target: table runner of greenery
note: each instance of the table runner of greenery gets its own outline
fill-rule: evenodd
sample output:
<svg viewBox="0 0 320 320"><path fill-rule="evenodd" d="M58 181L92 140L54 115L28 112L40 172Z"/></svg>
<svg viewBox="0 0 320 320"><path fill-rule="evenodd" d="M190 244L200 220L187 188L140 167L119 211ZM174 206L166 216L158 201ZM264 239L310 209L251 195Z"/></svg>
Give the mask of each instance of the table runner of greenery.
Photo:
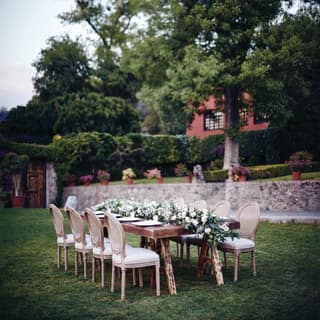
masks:
<svg viewBox="0 0 320 320"><path fill-rule="evenodd" d="M159 202L146 200L142 202L134 200L109 199L91 208L94 210L109 210L113 213L122 215L123 216L133 216L149 220L154 219L162 222L180 225L192 232L201 235L206 235L210 241L222 241L227 237L237 237L237 233L234 231L229 229L228 225L223 218L216 215L213 211L205 209L200 210L191 206L185 206L181 207L176 205L173 201L163 201Z"/></svg>

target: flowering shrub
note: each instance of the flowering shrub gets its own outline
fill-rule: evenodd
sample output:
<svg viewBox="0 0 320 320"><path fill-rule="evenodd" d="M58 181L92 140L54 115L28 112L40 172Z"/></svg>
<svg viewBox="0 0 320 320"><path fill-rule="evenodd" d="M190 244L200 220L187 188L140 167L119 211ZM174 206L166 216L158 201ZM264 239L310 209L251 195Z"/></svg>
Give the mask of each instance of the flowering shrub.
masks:
<svg viewBox="0 0 320 320"><path fill-rule="evenodd" d="M129 179L129 178L131 179L135 177L136 177L136 175L132 169L130 168L128 168L122 171L122 180L124 181Z"/></svg>
<svg viewBox="0 0 320 320"><path fill-rule="evenodd" d="M93 181L93 176L91 175L83 175L85 176L80 176L79 181L85 184L86 183L91 183L92 179Z"/></svg>
<svg viewBox="0 0 320 320"><path fill-rule="evenodd" d="M97 179L100 181L105 180L109 180L110 178L110 173L108 171L104 170L98 170L97 175Z"/></svg>
<svg viewBox="0 0 320 320"><path fill-rule="evenodd" d="M238 181L241 175L242 176L247 176L250 172L251 171L247 168L243 166L239 165L235 165L234 167L233 165L232 172L233 180L236 181Z"/></svg>
<svg viewBox="0 0 320 320"><path fill-rule="evenodd" d="M149 179L157 178L161 178L161 171L156 168L148 170L144 173L144 176L148 178Z"/></svg>
<svg viewBox="0 0 320 320"><path fill-rule="evenodd" d="M294 172L300 172L304 169L312 166L312 158L313 158L312 154L306 151L300 151L293 153L289 158L289 159L286 163L289 165L290 169Z"/></svg>
<svg viewBox="0 0 320 320"><path fill-rule="evenodd" d="M123 216L133 216L149 220L154 219L162 222L180 225L192 232L207 236L209 240L216 242L217 241L222 241L227 237L235 237L237 236L236 232L230 230L226 222L212 212L206 209L201 210L191 207L178 207L171 201L167 201L159 202L146 200L142 202L130 200L109 199L93 207L94 210L100 210L104 211L109 210L113 213L122 215Z"/></svg>
<svg viewBox="0 0 320 320"><path fill-rule="evenodd" d="M186 176L190 175L191 174L190 170L188 170L185 164L181 163L179 163L179 165L178 163L174 169L175 175L179 177Z"/></svg>

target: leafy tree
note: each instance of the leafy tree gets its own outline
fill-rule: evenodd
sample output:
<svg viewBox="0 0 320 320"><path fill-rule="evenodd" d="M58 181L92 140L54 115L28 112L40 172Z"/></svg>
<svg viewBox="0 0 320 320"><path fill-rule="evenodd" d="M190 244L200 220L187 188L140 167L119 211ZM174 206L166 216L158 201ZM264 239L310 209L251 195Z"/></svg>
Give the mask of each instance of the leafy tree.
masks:
<svg viewBox="0 0 320 320"><path fill-rule="evenodd" d="M146 38L145 43L156 42L166 44L159 47L162 59L159 64L160 71L165 70L165 75L160 88L155 86L150 82L144 83L154 95L159 101L158 105L160 108L167 104L168 96L171 101L171 106L178 110L184 108L189 102L191 115L195 113L200 102L213 93L220 97L223 93L226 125L224 168L229 168L232 163L238 163L239 155L239 146L236 132L239 128L239 108L242 102L242 93L249 88L242 75L242 68L249 55L254 49L254 36L263 25L272 21L280 13L282 1L277 0L269 1L257 1L253 2L232 0L204 1L161 1L156 1L159 7L152 16L149 34ZM152 58L152 63L157 63Z"/></svg>
<svg viewBox="0 0 320 320"><path fill-rule="evenodd" d="M33 65L36 69L37 73L33 80L35 89L43 101L47 101L58 96L65 94L84 90L90 74L89 62L81 43L71 40L68 36L64 36L62 39L50 38L48 48L41 50L40 57Z"/></svg>
<svg viewBox="0 0 320 320"><path fill-rule="evenodd" d="M140 130L138 114L134 108L123 99L114 97L105 97L96 93L91 93L85 94L70 94L67 98L65 105L59 107L57 119L54 126L54 132L62 135L74 133L95 131L100 132L106 132L115 135L123 135L132 132L139 132Z"/></svg>
<svg viewBox="0 0 320 320"><path fill-rule="evenodd" d="M246 75L250 84L250 90L255 98L254 104L261 110L269 114L272 109L280 110L283 112L271 113L271 124L284 127L288 137L292 142L285 147L284 154L289 154L300 149L309 149L319 156L320 152L317 142L320 138L320 112L318 107L320 99L319 93L320 89L320 18L320 7L312 2L303 7L294 15L286 14L280 24L266 26L256 40L256 50L251 56L245 68L247 69Z"/></svg>

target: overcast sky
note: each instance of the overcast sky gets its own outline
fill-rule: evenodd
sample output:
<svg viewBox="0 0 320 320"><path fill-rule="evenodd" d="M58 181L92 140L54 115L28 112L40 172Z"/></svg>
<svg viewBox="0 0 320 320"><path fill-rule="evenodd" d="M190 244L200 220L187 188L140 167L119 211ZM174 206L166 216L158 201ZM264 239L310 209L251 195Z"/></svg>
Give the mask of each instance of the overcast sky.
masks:
<svg viewBox="0 0 320 320"><path fill-rule="evenodd" d="M74 0L0 0L0 39L1 43L0 58L0 107L5 107L10 109L19 105L25 105L31 98L33 94L32 78L35 74L35 70L31 65L37 58L41 50L47 47L47 41L49 37L60 35L66 32L70 33L74 39L77 34L81 35L84 29L79 26L67 26L62 24L56 15L74 8Z"/></svg>

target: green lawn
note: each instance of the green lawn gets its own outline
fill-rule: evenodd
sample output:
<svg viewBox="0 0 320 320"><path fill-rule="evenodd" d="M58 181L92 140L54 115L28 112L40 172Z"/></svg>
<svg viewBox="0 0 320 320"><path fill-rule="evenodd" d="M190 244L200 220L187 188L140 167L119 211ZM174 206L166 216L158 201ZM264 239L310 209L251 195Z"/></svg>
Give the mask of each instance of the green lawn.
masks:
<svg viewBox="0 0 320 320"><path fill-rule="evenodd" d="M126 303L120 303L120 284L117 282L116 293L110 293L110 261L106 265L106 287L102 289L99 282L93 284L89 279L85 281L81 275L76 277L73 272L73 250L69 256L70 271L58 270L56 266L56 239L49 212L45 209L2 209L0 215L1 219L0 230L1 255L0 264L0 319L137 319L141 320L174 319L233 319L320 319L319 277L320 255L320 225L288 224L277 224L261 223L257 236L257 279L251 277L250 260L245 255L241 260L241 267L238 283L233 283L232 262L225 275L225 286L218 287L213 277L207 274L200 280L196 279L197 261L195 247L192 252L192 264L190 270L185 266L181 267L175 255L175 245L171 244L178 295L172 297L167 293L165 275L161 273L161 298L156 298L154 289L149 286L148 275L144 276L145 282L144 288L132 288L130 279L128 279ZM128 235L128 241L132 244L138 245L138 238ZM89 274L92 267L89 262Z"/></svg>

